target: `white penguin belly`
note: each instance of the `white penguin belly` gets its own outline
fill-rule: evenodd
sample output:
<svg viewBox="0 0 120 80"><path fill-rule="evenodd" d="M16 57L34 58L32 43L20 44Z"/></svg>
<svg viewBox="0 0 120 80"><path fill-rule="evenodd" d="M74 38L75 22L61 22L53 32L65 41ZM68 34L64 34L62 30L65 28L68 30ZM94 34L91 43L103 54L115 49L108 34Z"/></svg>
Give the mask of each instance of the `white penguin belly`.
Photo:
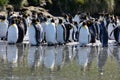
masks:
<svg viewBox="0 0 120 80"><path fill-rule="evenodd" d="M8 30L8 43L16 43L18 38L18 28L16 27L10 26Z"/></svg>
<svg viewBox="0 0 120 80"><path fill-rule="evenodd" d="M50 24L46 27L46 41L49 43L54 43L52 44L56 43L56 30L55 26L54 26Z"/></svg>
<svg viewBox="0 0 120 80"><path fill-rule="evenodd" d="M63 26L58 26L57 29L57 41L61 43L64 43L64 31L62 27Z"/></svg>
<svg viewBox="0 0 120 80"><path fill-rule="evenodd" d="M80 32L79 35L79 43L82 44L88 44L89 42L89 33L88 29L86 29L81 27L80 31L78 32Z"/></svg>
<svg viewBox="0 0 120 80"><path fill-rule="evenodd" d="M29 43L33 45L36 45L37 44L35 34L35 30L33 26L30 26L28 29L29 33L28 31L29 37Z"/></svg>
<svg viewBox="0 0 120 80"><path fill-rule="evenodd" d="M113 26L113 24L111 22L108 26L108 35L110 39L114 40L114 33L112 33L112 35L111 33L113 29L114 29ZM111 35L110 37L110 33Z"/></svg>
<svg viewBox="0 0 120 80"><path fill-rule="evenodd" d="M6 37L7 30L8 28L8 24L4 22L0 22L0 39L2 37Z"/></svg>

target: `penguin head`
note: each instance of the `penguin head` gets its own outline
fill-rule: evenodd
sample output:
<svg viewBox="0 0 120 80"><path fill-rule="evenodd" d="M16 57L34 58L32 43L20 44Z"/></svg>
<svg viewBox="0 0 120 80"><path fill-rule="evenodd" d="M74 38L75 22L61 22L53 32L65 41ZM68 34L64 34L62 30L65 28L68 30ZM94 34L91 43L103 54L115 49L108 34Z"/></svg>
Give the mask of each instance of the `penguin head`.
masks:
<svg viewBox="0 0 120 80"><path fill-rule="evenodd" d="M32 24L36 24L37 22L37 20L36 19L32 19Z"/></svg>
<svg viewBox="0 0 120 80"><path fill-rule="evenodd" d="M14 19L11 20L11 25L16 24L16 20Z"/></svg>
<svg viewBox="0 0 120 80"><path fill-rule="evenodd" d="M52 18L51 21L53 23L56 21Z"/></svg>
<svg viewBox="0 0 120 80"><path fill-rule="evenodd" d="M62 24L63 22L63 20L61 19L59 19L59 24Z"/></svg>
<svg viewBox="0 0 120 80"><path fill-rule="evenodd" d="M43 14L44 13L40 12L36 15L38 15L38 17L43 16Z"/></svg>
<svg viewBox="0 0 120 80"><path fill-rule="evenodd" d="M28 16L28 14L23 14L23 18L27 18Z"/></svg>
<svg viewBox="0 0 120 80"><path fill-rule="evenodd" d="M63 17L64 19L68 19L68 15L64 13L63 12Z"/></svg>
<svg viewBox="0 0 120 80"><path fill-rule="evenodd" d="M36 22L36 24L40 23L40 21L37 17Z"/></svg>
<svg viewBox="0 0 120 80"><path fill-rule="evenodd" d="M79 24L75 21L74 24L76 26Z"/></svg>
<svg viewBox="0 0 120 80"><path fill-rule="evenodd" d="M82 23L83 26L87 25L85 21Z"/></svg>
<svg viewBox="0 0 120 80"><path fill-rule="evenodd" d="M21 16L17 16L17 21L18 25L22 20L22 17Z"/></svg>
<svg viewBox="0 0 120 80"><path fill-rule="evenodd" d="M0 15L0 17L1 21L5 21L6 17L5 15Z"/></svg>
<svg viewBox="0 0 120 80"><path fill-rule="evenodd" d="M89 27L93 24L92 20L88 20L90 21L87 21L87 26Z"/></svg>
<svg viewBox="0 0 120 80"><path fill-rule="evenodd" d="M46 22L47 22L47 18L44 16L43 21Z"/></svg>

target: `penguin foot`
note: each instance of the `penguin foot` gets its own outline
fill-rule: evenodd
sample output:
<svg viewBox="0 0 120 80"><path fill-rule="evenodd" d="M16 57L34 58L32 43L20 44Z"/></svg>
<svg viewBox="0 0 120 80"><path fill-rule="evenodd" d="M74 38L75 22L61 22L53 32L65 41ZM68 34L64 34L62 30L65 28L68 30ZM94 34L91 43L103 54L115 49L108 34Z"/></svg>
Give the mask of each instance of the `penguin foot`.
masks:
<svg viewBox="0 0 120 80"><path fill-rule="evenodd" d="M7 43L10 45L15 45L15 43Z"/></svg>
<svg viewBox="0 0 120 80"><path fill-rule="evenodd" d="M48 46L54 46L54 44L48 44Z"/></svg>
<svg viewBox="0 0 120 80"><path fill-rule="evenodd" d="M104 45L101 47L108 47L108 45Z"/></svg>
<svg viewBox="0 0 120 80"><path fill-rule="evenodd" d="M58 45L64 45L64 43L58 43Z"/></svg>
<svg viewBox="0 0 120 80"><path fill-rule="evenodd" d="M2 37L1 40L6 41L7 39L8 38Z"/></svg>
<svg viewBox="0 0 120 80"><path fill-rule="evenodd" d="M39 46L41 44L31 44L31 46Z"/></svg>
<svg viewBox="0 0 120 80"><path fill-rule="evenodd" d="M87 45L80 45L80 47L87 47Z"/></svg>

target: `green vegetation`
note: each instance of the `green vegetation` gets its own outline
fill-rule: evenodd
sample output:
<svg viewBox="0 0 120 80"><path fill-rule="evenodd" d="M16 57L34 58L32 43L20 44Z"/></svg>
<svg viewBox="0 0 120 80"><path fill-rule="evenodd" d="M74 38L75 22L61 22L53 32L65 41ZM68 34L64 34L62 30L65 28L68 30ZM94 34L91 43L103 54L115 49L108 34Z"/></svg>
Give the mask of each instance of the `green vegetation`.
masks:
<svg viewBox="0 0 120 80"><path fill-rule="evenodd" d="M23 0L9 0L9 4L13 5L14 9L17 10L24 5L22 3Z"/></svg>
<svg viewBox="0 0 120 80"><path fill-rule="evenodd" d="M50 12L53 12L51 13L59 15L64 12L65 13L69 13L74 14L78 11L85 12L89 12L93 14L96 13L104 11L106 12L113 13L120 15L120 9L119 11L120 5L119 6L120 1L118 0L0 0L0 6L3 6L7 4L8 2L8 4L12 4L14 6L15 10L17 10L21 7L25 5L30 6L39 6L41 5L46 8L50 10Z"/></svg>
<svg viewBox="0 0 120 80"><path fill-rule="evenodd" d="M8 0L0 0L0 6L3 6L7 4L8 2Z"/></svg>

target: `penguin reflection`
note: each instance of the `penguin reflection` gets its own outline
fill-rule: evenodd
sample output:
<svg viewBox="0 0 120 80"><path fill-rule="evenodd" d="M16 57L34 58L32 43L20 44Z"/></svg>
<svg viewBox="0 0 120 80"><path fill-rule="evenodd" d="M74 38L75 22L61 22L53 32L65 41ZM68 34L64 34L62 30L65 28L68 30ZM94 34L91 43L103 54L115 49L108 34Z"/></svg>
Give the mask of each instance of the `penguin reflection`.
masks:
<svg viewBox="0 0 120 80"><path fill-rule="evenodd" d="M7 55L8 65L9 63L11 67L17 67L18 65L17 66L18 53L18 47L17 49L16 45L7 45Z"/></svg>
<svg viewBox="0 0 120 80"><path fill-rule="evenodd" d="M24 48L25 48L23 44L19 44L17 45L18 51L18 61L17 59L19 68L20 66L24 66L23 62L24 64Z"/></svg>
<svg viewBox="0 0 120 80"><path fill-rule="evenodd" d="M113 50L113 55L117 61L120 67L120 47L115 46Z"/></svg>
<svg viewBox="0 0 120 80"><path fill-rule="evenodd" d="M54 46L47 46L45 50L44 59L44 64L45 68L52 70L54 69L55 63L55 54L56 50Z"/></svg>
<svg viewBox="0 0 120 80"><path fill-rule="evenodd" d="M38 52L38 50L37 46L30 46L28 50L28 66L30 67L34 66L35 57L36 53L38 55L36 52L37 50Z"/></svg>
<svg viewBox="0 0 120 80"><path fill-rule="evenodd" d="M6 55L7 45L5 44L1 44L0 47L0 61L1 63L5 63L7 60L7 53Z"/></svg>
<svg viewBox="0 0 120 80"><path fill-rule="evenodd" d="M88 60L88 56L90 52L90 48L84 47L80 47L78 50L77 56L78 64L80 65L81 69L81 71L84 71L86 66L87 66Z"/></svg>
<svg viewBox="0 0 120 80"><path fill-rule="evenodd" d="M37 50L35 52L35 57L34 66L38 67L41 66L43 67L43 63L44 53L44 48L41 46L39 46Z"/></svg>
<svg viewBox="0 0 120 80"><path fill-rule="evenodd" d="M34 57L33 65L32 66L32 70L37 70L37 68L39 65L38 64L40 56L39 49L39 48L35 50Z"/></svg>
<svg viewBox="0 0 120 80"><path fill-rule="evenodd" d="M74 60L76 55L75 46L68 46L69 53L69 57L70 61Z"/></svg>
<svg viewBox="0 0 120 80"><path fill-rule="evenodd" d="M33 71L37 70L38 67L42 66L43 68L43 60L44 56L43 51L43 47L41 46L37 47L35 46L31 46L28 51L28 65L31 69Z"/></svg>
<svg viewBox="0 0 120 80"><path fill-rule="evenodd" d="M101 76L102 74L103 76L103 68L107 60L108 55L107 50L108 52L108 48L106 47L103 48L102 47L98 56L98 70Z"/></svg>
<svg viewBox="0 0 120 80"><path fill-rule="evenodd" d="M118 67L117 65L118 68L117 69L119 72L120 74L120 47L116 46L115 45L113 52L114 50L113 55L117 61Z"/></svg>
<svg viewBox="0 0 120 80"><path fill-rule="evenodd" d="M88 55L88 61L85 69L88 71L90 70L93 60L94 62L98 54L97 49L97 47L90 47L90 53Z"/></svg>
<svg viewBox="0 0 120 80"><path fill-rule="evenodd" d="M37 65L39 66L43 66L43 62L44 54L44 48L45 47L39 46L38 50L39 52L39 56Z"/></svg>
<svg viewBox="0 0 120 80"><path fill-rule="evenodd" d="M55 60L55 65L57 69L57 71L61 69L64 64L64 53L63 55L64 51L64 46L57 46L56 49L57 53L56 51Z"/></svg>

